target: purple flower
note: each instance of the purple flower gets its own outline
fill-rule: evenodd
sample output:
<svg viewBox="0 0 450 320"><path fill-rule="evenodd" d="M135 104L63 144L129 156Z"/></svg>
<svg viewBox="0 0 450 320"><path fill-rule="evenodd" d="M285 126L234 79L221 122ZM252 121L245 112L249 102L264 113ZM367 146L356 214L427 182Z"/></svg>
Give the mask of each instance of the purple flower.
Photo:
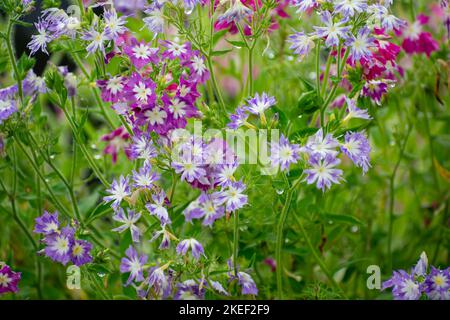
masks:
<svg viewBox="0 0 450 320"><path fill-rule="evenodd" d="M272 166L276 167L280 166L282 171L288 171L290 164L296 163L299 159L299 155L300 149L299 145L295 144L291 144L288 139L281 135L279 142L271 144L271 153L270 157Z"/></svg>
<svg viewBox="0 0 450 320"><path fill-rule="evenodd" d="M248 196L242 193L246 187L241 181L237 181L232 183L225 188L220 191L214 194L217 198L218 205L225 204L226 210L230 212L235 211L243 207L247 204L248 200Z"/></svg>
<svg viewBox="0 0 450 320"><path fill-rule="evenodd" d="M154 203L150 203L145 206L151 215L155 215L160 221L162 226L163 225L170 224L171 222L167 209L163 206L166 204L166 195L165 193L162 189L159 193L155 194L152 195L152 199Z"/></svg>
<svg viewBox="0 0 450 320"><path fill-rule="evenodd" d="M249 116L247 112L245 107L239 107L235 110L235 114L231 114L229 115L231 121L226 125L231 129L235 130L237 129L246 123Z"/></svg>
<svg viewBox="0 0 450 320"><path fill-rule="evenodd" d="M195 180L197 180L204 184L210 184L206 177L206 172L204 168L203 169L203 164L197 163L200 161L196 161L191 157L187 155L183 155L173 162L172 160L172 166L175 170L176 173L181 174L181 179L191 183Z"/></svg>
<svg viewBox="0 0 450 320"><path fill-rule="evenodd" d="M235 162L234 162L230 164L222 164L218 166L217 166L216 170L214 174L215 181L217 185L225 187L231 184L235 181L234 174L238 167L238 164L236 160Z"/></svg>
<svg viewBox="0 0 450 320"><path fill-rule="evenodd" d="M191 70L191 75L195 81L205 82L209 77L209 72L207 68L206 67L204 59L199 53L192 55L191 60L189 64L190 72Z"/></svg>
<svg viewBox="0 0 450 320"><path fill-rule="evenodd" d="M21 273L12 271L10 267L6 264L0 263L0 294L11 292L15 293L18 292L18 284L21 279Z"/></svg>
<svg viewBox="0 0 450 320"><path fill-rule="evenodd" d="M315 154L310 157L309 162L310 168L303 171L307 175L306 180L308 185L316 182L316 187L324 192L326 188L330 188L333 183L339 184L342 177L342 170L334 168L336 166L340 163L340 160L333 155L327 154L323 159L319 154Z"/></svg>
<svg viewBox="0 0 450 320"><path fill-rule="evenodd" d="M319 6L319 0L293 0L293 6L297 7L298 8L296 12L298 13L303 12L305 12L315 7Z"/></svg>
<svg viewBox="0 0 450 320"><path fill-rule="evenodd" d="M182 60L189 60L190 57L192 53L190 43L178 44L180 43L178 43L165 40L160 42L162 45L167 48L163 53L162 56L163 58L173 60L178 58Z"/></svg>
<svg viewBox="0 0 450 320"><path fill-rule="evenodd" d="M124 48L124 52L128 55L133 65L138 69L140 69L146 65L150 63L154 63L155 64L159 62L159 55L158 57L159 48L153 48L147 43L143 41L139 42L133 38L130 45L126 45Z"/></svg>
<svg viewBox="0 0 450 320"><path fill-rule="evenodd" d="M108 102L118 102L122 97L125 84L124 83L124 78L120 76L109 77L107 80L97 80L97 84L101 90L101 94L103 101Z"/></svg>
<svg viewBox="0 0 450 320"><path fill-rule="evenodd" d="M345 135L344 142L341 146L341 151L347 155L355 164L357 166L362 168L364 174L367 172L370 166L370 154L371 148L369 143L364 133L354 132L354 133L348 131Z"/></svg>
<svg viewBox="0 0 450 320"><path fill-rule="evenodd" d="M215 221L225 215L225 211L224 207L220 205L217 198L217 194L213 194L209 195L203 192L198 199L198 211L192 211L192 209L188 207L190 210L189 215L185 215L186 219L191 218L189 219L195 218L199 219L204 217L202 224L205 226L212 226Z"/></svg>
<svg viewBox="0 0 450 320"><path fill-rule="evenodd" d="M91 26L91 28L82 35L81 39L91 42L86 46L86 50L88 53L88 55L93 54L98 51L100 51L104 56L105 54L105 42L111 39L110 35L106 32L106 30L101 31L101 32L97 30L95 26Z"/></svg>
<svg viewBox="0 0 450 320"><path fill-rule="evenodd" d="M133 73L129 79L126 85L125 89L130 100L138 104L151 104L155 102L156 98L155 92L156 84L149 78L143 79L139 73Z"/></svg>
<svg viewBox="0 0 450 320"><path fill-rule="evenodd" d="M432 266L430 274L426 278L424 284L424 291L428 297L432 300L450 300L450 267L445 270L440 270Z"/></svg>
<svg viewBox="0 0 450 320"><path fill-rule="evenodd" d="M92 250L92 245L90 242L83 240L75 240L72 247L71 254L71 259L72 263L78 266L79 266L92 262L93 258L90 254L91 248Z"/></svg>
<svg viewBox="0 0 450 320"><path fill-rule="evenodd" d="M136 250L130 245L128 249L127 249L125 253L128 258L122 258L120 266L120 272L123 273L130 272L130 275L126 283L126 286L130 285L132 281L140 282L144 280L143 271L144 266L147 262L148 258L145 254L139 256Z"/></svg>
<svg viewBox="0 0 450 320"><path fill-rule="evenodd" d="M368 21L374 24L379 24L383 28L385 32L389 32L393 30L401 30L404 25L405 27L406 22L394 16L389 14L388 10L385 6L378 4L373 4L368 7L367 11L370 15Z"/></svg>
<svg viewBox="0 0 450 320"><path fill-rule="evenodd" d="M149 289L152 287L157 296L165 298L165 297L169 296L171 289L169 276L166 276L165 272L164 272L167 267L167 265L160 267L152 267L149 272L149 276L147 280L148 286L149 284Z"/></svg>
<svg viewBox="0 0 450 320"><path fill-rule="evenodd" d="M253 12L251 9L246 6L239 0L240 1L234 1L228 9L221 15L216 19L219 23L223 22L230 23L235 22L233 23L238 23L242 20L248 17L252 17Z"/></svg>
<svg viewBox="0 0 450 320"><path fill-rule="evenodd" d="M364 119L369 120L373 118L368 114L368 111L364 109L360 109L356 106L356 102L354 99L350 99L344 96L345 100L347 104L347 114L345 118L344 117L343 122L345 122L353 118L354 118Z"/></svg>
<svg viewBox="0 0 450 320"><path fill-rule="evenodd" d="M110 195L103 198L104 201L107 202L113 201L112 205L111 205L114 209L118 208L121 202L125 197L130 196L131 193L129 185L129 181L128 177L124 177L121 175L119 179L119 181L115 180L111 183L111 188L107 190L106 191L110 193Z"/></svg>
<svg viewBox="0 0 450 320"><path fill-rule="evenodd" d="M176 284L177 290L174 296L174 300L200 300L204 299L205 293L205 289L207 284L205 280L201 280L199 285L195 280L190 279L180 283Z"/></svg>
<svg viewBox="0 0 450 320"><path fill-rule="evenodd" d="M382 290L392 287L392 292L395 300L418 300L422 295L419 283L415 279L414 275L409 274L403 270L394 271L393 276L382 284Z"/></svg>
<svg viewBox="0 0 450 320"><path fill-rule="evenodd" d="M361 13L367 10L368 6L367 5L367 1L365 0L337 0L336 2L335 0L334 12L336 13L340 13L345 17L347 18L352 17L357 13Z"/></svg>
<svg viewBox="0 0 450 320"><path fill-rule="evenodd" d="M364 59L368 61L372 60L372 51L370 50L375 44L375 39L370 36L370 29L366 27L362 27L358 32L357 36L350 35L345 44L350 47L350 58L353 63L362 59Z"/></svg>
<svg viewBox="0 0 450 320"><path fill-rule="evenodd" d="M157 152L155 147L149 135L143 134L133 136L131 145L129 149L130 157L133 159L138 159L149 160L157 156Z"/></svg>
<svg viewBox="0 0 450 320"><path fill-rule="evenodd" d="M247 100L248 106L247 104L246 110L256 115L260 115L261 114L270 107L276 104L276 102L275 97L271 96L269 96L265 93L262 93L261 96L257 93L256 92L255 96Z"/></svg>
<svg viewBox="0 0 450 320"><path fill-rule="evenodd" d="M9 118L13 113L17 112L18 109L17 108L16 101L12 99L6 98L4 101L2 97L2 100L0 100L0 124L5 120Z"/></svg>
<svg viewBox="0 0 450 320"><path fill-rule="evenodd" d="M317 36L322 38L326 38L325 43L327 47L335 46L339 45L340 39L346 39L347 35L351 28L347 26L341 26L347 21L343 20L335 23L329 11L323 11L321 14L321 19L325 26L326 27L320 27L314 26Z"/></svg>
<svg viewBox="0 0 450 320"><path fill-rule="evenodd" d="M181 242L177 245L176 250L177 254L183 256L187 253L190 248L191 250L192 255L196 260L200 259L201 255L204 255L204 251L203 247L200 242L199 243L196 239L190 238L191 239L187 239L180 241Z"/></svg>
<svg viewBox="0 0 450 320"><path fill-rule="evenodd" d="M381 104L381 99L383 95L383 94L387 92L388 87L387 83L384 82L380 80L372 80L368 82L367 82L362 89L362 95L366 97L370 97L373 101L379 105Z"/></svg>
<svg viewBox="0 0 450 320"><path fill-rule="evenodd" d="M209 281L213 289L219 293L223 295L228 296L229 294L223 287L221 283L217 281L211 280Z"/></svg>
<svg viewBox="0 0 450 320"><path fill-rule="evenodd" d="M151 189L153 186L155 181L157 181L160 177L160 175L155 172L152 171L152 167L150 163L146 162L139 170L138 172L134 171L133 172L133 176L132 178L134 182L134 187L139 188Z"/></svg>
<svg viewBox="0 0 450 320"><path fill-rule="evenodd" d="M31 40L28 44L27 47L31 50L30 55L34 55L39 49L48 55L47 46L47 44L51 42L53 39L50 35L48 30L47 29L48 25L46 21L40 20L38 22L34 24L38 32L37 36L36 34L31 36Z"/></svg>
<svg viewBox="0 0 450 320"><path fill-rule="evenodd" d="M238 272L237 275L238 282L239 284L242 288L242 294L247 295L258 295L258 290L256 286L256 284L250 275L244 272Z"/></svg>
<svg viewBox="0 0 450 320"><path fill-rule="evenodd" d="M50 234L45 237L44 241L47 246L44 250L45 255L54 261L60 262L65 266L71 259L72 247L74 243L74 234L75 230L70 227L63 227L60 233L54 233Z"/></svg>
<svg viewBox="0 0 450 320"><path fill-rule="evenodd" d="M35 219L35 227L33 232L36 233L40 234L49 235L58 232L60 225L58 219L58 212L53 212L55 213L51 214L46 211L44 211L43 215Z"/></svg>
<svg viewBox="0 0 450 320"><path fill-rule="evenodd" d="M157 231L153 234L153 236L150 241L151 242L155 241L157 239L162 235L163 237L159 247L160 250L167 249L170 247L171 235L166 229L164 225L161 230Z"/></svg>
<svg viewBox="0 0 450 320"><path fill-rule="evenodd" d="M311 37L306 34L303 32L297 32L289 36L287 41L291 43L290 49L295 51L293 52L299 56L299 60L301 60L308 55L310 51L314 46L314 42Z"/></svg>
<svg viewBox="0 0 450 320"><path fill-rule="evenodd" d="M113 220L123 223L122 225L111 230L113 231L121 233L129 229L131 233L133 243L134 242L138 242L141 234L140 229L135 225L141 217L141 213L137 213L133 210L129 210L127 215L122 208L118 208L118 209L113 217Z"/></svg>
<svg viewBox="0 0 450 320"><path fill-rule="evenodd" d="M25 95L31 96L37 93L46 93L47 90L44 78L40 77L39 77L35 74L33 70L30 70L27 74L27 75L23 81L23 91Z"/></svg>
<svg viewBox="0 0 450 320"><path fill-rule="evenodd" d="M425 252L422 252L419 259L417 263L414 267L412 271L412 274L418 276L425 276L427 272L428 264L428 258Z"/></svg>
<svg viewBox="0 0 450 320"><path fill-rule="evenodd" d="M163 32L164 24L164 19L162 9L164 8L156 1L155 1L144 11L147 15L143 20L143 21L147 28L155 34L154 37L158 34Z"/></svg>
<svg viewBox="0 0 450 320"><path fill-rule="evenodd" d="M110 37L110 40L114 40L127 31L127 29L124 25L126 24L126 18L122 16L123 17L118 17L117 12L113 9L111 10L107 10L105 11L103 16L105 24L105 30L106 34Z"/></svg>
<svg viewBox="0 0 450 320"><path fill-rule="evenodd" d="M339 146L339 142L329 133L324 137L322 127L313 136L309 137L308 141L304 147L300 148L301 151L309 153L311 155L318 154L322 158L327 155L331 155L335 156L339 153L335 149Z"/></svg>

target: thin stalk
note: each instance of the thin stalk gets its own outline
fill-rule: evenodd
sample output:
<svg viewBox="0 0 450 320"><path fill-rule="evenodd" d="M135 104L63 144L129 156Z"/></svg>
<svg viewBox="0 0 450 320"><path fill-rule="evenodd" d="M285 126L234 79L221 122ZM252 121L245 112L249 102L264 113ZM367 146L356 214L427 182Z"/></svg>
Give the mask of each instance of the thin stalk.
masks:
<svg viewBox="0 0 450 320"><path fill-rule="evenodd" d="M9 56L17 83L19 96L22 108L23 108L24 100L23 93L22 80L18 70L16 59L13 49L11 40L12 34L12 28L14 24L13 20L10 17L7 28L6 38L5 38Z"/></svg>
<svg viewBox="0 0 450 320"><path fill-rule="evenodd" d="M320 51L321 43L320 39L319 39L316 46L316 58L315 62L316 66L316 85L317 95L319 99L321 97L320 86Z"/></svg>
<svg viewBox="0 0 450 320"><path fill-rule="evenodd" d="M283 299L283 281L282 277L284 268L283 269L282 256L282 251L284 239L283 234L284 227L287 216L293 195L295 191L295 188L290 188L287 193L285 202L281 213L279 217L277 228L276 245L275 256L276 254L276 269L277 291L277 295L279 299Z"/></svg>
<svg viewBox="0 0 450 320"><path fill-rule="evenodd" d="M239 248L239 215L237 211L234 212L234 217L233 236L233 265L235 276L237 276L238 272L238 267L237 260Z"/></svg>

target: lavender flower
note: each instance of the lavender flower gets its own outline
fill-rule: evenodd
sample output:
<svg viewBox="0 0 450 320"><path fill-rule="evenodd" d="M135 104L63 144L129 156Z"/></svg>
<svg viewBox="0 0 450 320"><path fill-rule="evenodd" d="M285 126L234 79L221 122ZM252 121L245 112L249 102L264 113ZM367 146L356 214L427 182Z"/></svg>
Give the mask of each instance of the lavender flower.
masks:
<svg viewBox="0 0 450 320"><path fill-rule="evenodd" d="M303 32L297 32L289 36L287 41L291 43L290 49L295 51L293 52L299 56L299 60L301 60L308 55L311 50L315 46L314 41L313 41L311 36L308 35Z"/></svg>
<svg viewBox="0 0 450 320"><path fill-rule="evenodd" d="M46 256L53 260L61 263L65 266L71 259L71 250L74 243L74 234L75 230L70 227L63 227L60 233L54 233L50 234L45 237L44 242L47 246L44 250Z"/></svg>
<svg viewBox="0 0 450 320"><path fill-rule="evenodd" d="M113 217L113 220L123 223L121 226L111 230L113 231L121 233L129 229L131 233L133 243L134 242L138 242L141 234L140 229L135 225L141 217L141 213L137 213L133 210L129 210L127 215L122 208L118 208L118 209Z"/></svg>
<svg viewBox="0 0 450 320"><path fill-rule="evenodd" d="M78 266L79 266L92 262L93 258L90 254L90 252L92 248L92 244L87 241L83 240L75 240L72 247L71 254L71 259L72 263Z"/></svg>
<svg viewBox="0 0 450 320"><path fill-rule="evenodd" d="M6 98L4 101L2 97L2 100L0 100L0 124L4 121L8 119L13 113L17 112L18 109L17 108L16 101L12 99Z"/></svg>
<svg viewBox="0 0 450 320"><path fill-rule="evenodd" d="M105 190L111 194L102 199L106 202L114 201L111 205L114 209L117 209L123 199L131 194L129 185L129 181L128 177L124 177L121 175L119 179L119 181L115 180L111 183L111 188L107 190Z"/></svg>
<svg viewBox="0 0 450 320"><path fill-rule="evenodd" d="M181 174L181 179L191 183L195 180L198 180L205 184L210 184L206 177L206 172L202 164L200 164L191 157L183 154L180 158L175 161L172 161L172 166L175 170L176 173Z"/></svg>
<svg viewBox="0 0 450 320"><path fill-rule="evenodd" d="M291 144L288 139L281 135L280 139L278 143L272 143L271 148L271 153L270 157L272 166L276 167L280 166L282 171L287 171L290 165L296 163L299 159L299 155L300 149L299 145L295 144Z"/></svg>
<svg viewBox="0 0 450 320"><path fill-rule="evenodd" d="M105 42L106 42L111 39L111 37L106 31L106 30L101 31L101 32L97 30L95 26L93 26L81 36L81 39L88 41L90 41L86 48L88 55L94 54L95 52L100 51L103 55L107 54L105 52Z"/></svg>
<svg viewBox="0 0 450 320"><path fill-rule="evenodd" d="M120 35L126 33L127 29L124 25L126 24L126 20L125 17L118 17L117 12L113 9L105 11L103 16L105 24L105 32L111 40L113 40L117 39Z"/></svg>
<svg viewBox="0 0 450 320"><path fill-rule="evenodd" d="M293 2L293 6L297 7L297 13L304 12L305 12L315 7L319 6L319 0L294 0Z"/></svg>
<svg viewBox="0 0 450 320"><path fill-rule="evenodd" d="M10 267L9 266L5 264L0 262L0 294L11 292L15 293L18 292L18 283L21 279L21 273L12 271Z"/></svg>
<svg viewBox="0 0 450 320"><path fill-rule="evenodd" d="M151 189L153 186L155 181L159 180L160 175L155 172L152 171L152 167L150 163L146 162L139 170L138 172L134 171L133 172L133 176L132 178L135 183L134 182L134 187L139 188Z"/></svg>
<svg viewBox="0 0 450 320"><path fill-rule="evenodd" d="M220 192L214 193L217 198L218 205L225 204L227 211L235 211L245 206L248 200L248 196L242 193L246 187L241 181L236 181L238 182L234 182L227 186L227 188L223 189Z"/></svg>
<svg viewBox="0 0 450 320"><path fill-rule="evenodd" d="M35 219L35 224L34 233L49 235L55 233L59 230L60 225L58 219L58 212L55 212L52 214L46 211L44 211L43 215Z"/></svg>
<svg viewBox="0 0 450 320"><path fill-rule="evenodd" d="M216 168L216 172L214 174L215 182L220 186L226 187L227 186L231 184L235 181L234 174L238 167L238 163L236 161L230 164L224 164L220 165Z"/></svg>
<svg viewBox="0 0 450 320"><path fill-rule="evenodd" d="M249 116L250 115L246 112L246 108L242 107L238 107L235 112L235 113L229 116L231 121L226 125L231 129L235 130L245 124Z"/></svg>
<svg viewBox="0 0 450 320"><path fill-rule="evenodd" d="M180 241L180 242L177 246L176 251L178 255L180 255L185 256L189 249L191 249L192 256L197 260L200 259L201 255L204 255L204 251L203 247L200 242L199 243L196 239L190 238L191 239L187 239Z"/></svg>
<svg viewBox="0 0 450 320"><path fill-rule="evenodd" d="M317 36L321 38L326 38L325 43L327 47L335 46L339 45L340 39L346 39L349 31L350 31L350 27L346 26L341 26L347 21L343 20L335 23L329 11L323 11L321 14L321 19L325 26L326 27L320 27L314 26Z"/></svg>
<svg viewBox="0 0 450 320"><path fill-rule="evenodd" d="M169 276L166 276L164 272L167 267L167 265L160 267L152 267L149 272L149 276L146 282L149 286L149 289L153 287L154 292L160 297L167 297L170 293L171 289Z"/></svg>
<svg viewBox="0 0 450 320"><path fill-rule="evenodd" d="M154 233L152 238L151 238L150 242L152 242L159 238L162 234L163 238L159 247L160 250L167 249L170 247L171 234L166 230L165 226L162 226L162 229Z"/></svg>
<svg viewBox="0 0 450 320"><path fill-rule="evenodd" d="M36 52L40 50L47 54L48 54L47 47L48 43L50 43L53 39L50 35L47 29L48 25L46 21L39 20L35 25L36 29L37 29L38 33L37 35L33 35L32 34L30 43L28 43L27 47L31 50L30 55L34 55Z"/></svg>
<svg viewBox="0 0 450 320"><path fill-rule="evenodd" d="M239 0L235 0L227 10L221 15L217 18L218 23L219 22L224 22L231 23L233 22L238 23L242 20L252 16L253 12L251 9L246 6Z"/></svg>
<svg viewBox="0 0 450 320"><path fill-rule="evenodd" d="M163 7L156 2L154 2L144 11L147 15L143 20L143 21L147 28L155 34L154 37L158 34L163 32L164 22L163 12L162 11Z"/></svg>
<svg viewBox="0 0 450 320"><path fill-rule="evenodd" d="M375 39L370 36L370 29L366 27L362 27L358 32L357 36L350 35L345 44L350 47L350 58L353 63L362 59L370 61L372 58L372 51L370 50L375 44Z"/></svg>
<svg viewBox="0 0 450 320"><path fill-rule="evenodd" d="M339 184L342 177L342 170L334 168L340 163L340 160L333 155L327 153L323 159L319 154L315 154L310 157L309 162L311 168L303 170L307 176L306 178L307 184L311 184L316 183L316 187L324 192L326 188L330 188L333 183Z"/></svg>
<svg viewBox="0 0 450 320"><path fill-rule="evenodd" d="M345 142L341 146L341 151L347 155L355 164L357 166L363 168L363 175L367 172L370 166L370 154L371 148L369 143L364 133L356 132L347 132L345 135Z"/></svg>
<svg viewBox="0 0 450 320"><path fill-rule="evenodd" d="M450 267L445 270L440 270L432 266L430 274L426 278L424 284L424 291L428 297L432 300L450 300Z"/></svg>
<svg viewBox="0 0 450 320"><path fill-rule="evenodd" d="M125 273L130 272L129 278L126 283L126 286L130 285L133 281L140 282L144 280L143 271L144 266L147 262L148 258L146 255L139 255L135 249L130 245L128 249L127 249L125 253L127 257L122 258L120 266L120 272Z"/></svg>
<svg viewBox="0 0 450 320"><path fill-rule="evenodd" d="M204 299L205 293L206 281L201 280L199 285L195 280L190 279L180 283L176 284L177 290L174 297L175 300L200 300Z"/></svg>
<svg viewBox="0 0 450 320"><path fill-rule="evenodd" d="M421 292L419 283L415 280L414 275L409 274L403 270L394 271L392 278L382 284L382 290L388 288L393 287L392 291L395 300L417 300L421 297Z"/></svg>
<svg viewBox="0 0 450 320"><path fill-rule="evenodd" d="M242 294L247 295L258 295L258 290L256 286L256 284L250 275L244 272L238 272L237 275L238 282L239 284L242 288Z"/></svg>
<svg viewBox="0 0 450 320"><path fill-rule="evenodd" d="M162 189L159 193L155 194L152 195L152 200L153 198L154 203L150 203L145 206L150 213L151 215L155 215L160 221L162 226L163 225L170 224L171 222L167 209L164 207L166 199L166 195L164 191Z"/></svg>
<svg viewBox="0 0 450 320"><path fill-rule="evenodd" d="M368 114L368 111L363 109L359 109L356 105L356 101L354 99L350 99L346 97L345 96L345 100L347 105L347 114L345 118L341 121L345 122L353 118L354 118L364 119L369 120L373 118Z"/></svg>
<svg viewBox="0 0 450 320"><path fill-rule="evenodd" d="M213 289L219 293L226 296L229 296L229 293L225 290L220 282L212 280L209 281Z"/></svg>
<svg viewBox="0 0 450 320"><path fill-rule="evenodd" d="M324 137L322 127L313 136L309 137L308 141L304 147L300 148L300 151L309 153L311 155L318 154L322 158L328 155L336 156L339 153L335 149L339 146L339 142L329 133Z"/></svg>
<svg viewBox="0 0 450 320"><path fill-rule="evenodd" d="M149 135L141 134L143 135L137 135L133 136L132 141L129 152L132 159L139 159L148 160L156 157L157 153L156 149Z"/></svg>
<svg viewBox="0 0 450 320"><path fill-rule="evenodd" d="M256 115L260 115L261 114L270 107L276 104L276 100L273 96L269 96L265 93L262 93L261 96L257 93L256 92L255 96L247 100L248 106L247 104L246 110Z"/></svg>
<svg viewBox="0 0 450 320"><path fill-rule="evenodd" d="M345 17L352 17L357 13L361 13L367 10L368 6L367 5L367 1L365 0L336 0L335 3L334 12L336 13L340 13Z"/></svg>

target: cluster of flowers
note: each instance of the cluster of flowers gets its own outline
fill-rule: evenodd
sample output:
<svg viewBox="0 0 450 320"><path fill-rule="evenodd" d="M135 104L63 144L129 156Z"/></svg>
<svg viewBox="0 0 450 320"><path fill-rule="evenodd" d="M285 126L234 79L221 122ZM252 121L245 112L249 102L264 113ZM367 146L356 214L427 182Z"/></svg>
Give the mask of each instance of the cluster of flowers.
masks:
<svg viewBox="0 0 450 320"><path fill-rule="evenodd" d="M429 32L423 31L423 27L429 22L429 17L423 14L419 14L413 23L407 23L403 29L397 31L398 36L403 36L402 47L406 53L411 54L417 54L424 53L428 56L439 48L438 42L435 40Z"/></svg>
<svg viewBox="0 0 450 320"><path fill-rule="evenodd" d="M396 60L401 48L389 41L390 37L386 33L396 30L401 30L406 23L389 13L390 1L384 1L382 5L377 2L369 5L370 1L362 0L355 1L335 0L331 9L328 2L326 9L322 9L322 3L315 1L295 1L294 5L298 7L298 12L304 12L308 10L318 10L320 15L323 26L314 26L314 31L308 34L303 31L294 33L289 37L290 47L301 59L308 55L313 47L317 45L314 41L323 39L326 47L330 48L332 55L345 59L345 64L354 69L361 70L363 85L361 92L362 96L369 97L379 105L382 95L386 92L389 85L396 82L396 71L400 73L403 71L396 65ZM337 65L333 73L339 73L339 68L346 70ZM361 17L363 12L367 17L364 22ZM343 82L348 86L352 89L349 83Z"/></svg>
<svg viewBox="0 0 450 320"><path fill-rule="evenodd" d="M309 137L305 145L292 144L284 135L281 135L279 141L271 144L271 153L270 158L272 168L279 168L283 171L288 171L291 164L297 164L301 159L300 154L304 154L308 160L307 168L304 170L307 184L311 184L316 183L317 188L324 190L331 187L332 183L339 183L342 179L342 170L335 168L341 161L338 157L340 151L346 155L357 167L362 167L363 173L367 172L370 166L370 152L371 148L364 132L346 132L341 143L332 133L325 134L321 127L315 134ZM231 122L227 125L232 129L237 129L242 126L252 127L254 126L247 121L250 115L258 115L264 124L266 121L265 111L276 103L275 98L263 93L247 100L247 105L238 107L235 114L230 115ZM352 118L357 118L369 120L371 118L367 111L356 106L356 100L345 97L347 105L347 113L343 121L344 123Z"/></svg>
<svg viewBox="0 0 450 320"><path fill-rule="evenodd" d="M18 85L16 84L11 86L0 89L0 124L7 120L13 114L18 111ZM30 98L30 101L34 99L38 93L46 93L46 87L44 78L37 76L31 69L25 78L22 83L23 95Z"/></svg>
<svg viewBox="0 0 450 320"><path fill-rule="evenodd" d="M9 266L3 262L0 261L0 294L4 294L10 292L16 293L18 290L18 284L21 278L21 274L22 273L11 270L10 266Z"/></svg>
<svg viewBox="0 0 450 320"><path fill-rule="evenodd" d="M61 227L58 217L58 212L52 213L44 211L43 215L35 219L35 224L34 233L45 235L42 242L47 246L38 253L42 253L54 261L59 262L65 265L70 261L75 265L80 266L92 262L93 259L91 255L92 244L86 240L78 239L76 236L76 227L66 226L61 228Z"/></svg>
<svg viewBox="0 0 450 320"><path fill-rule="evenodd" d="M428 266L428 259L426 254L424 251L420 257L419 261L409 273L403 270L394 271L394 272L391 278L383 283L382 290L389 288L392 288L393 297L397 300L418 300L424 297L433 300L450 300L450 266L443 270L431 266L429 273L427 272Z"/></svg>

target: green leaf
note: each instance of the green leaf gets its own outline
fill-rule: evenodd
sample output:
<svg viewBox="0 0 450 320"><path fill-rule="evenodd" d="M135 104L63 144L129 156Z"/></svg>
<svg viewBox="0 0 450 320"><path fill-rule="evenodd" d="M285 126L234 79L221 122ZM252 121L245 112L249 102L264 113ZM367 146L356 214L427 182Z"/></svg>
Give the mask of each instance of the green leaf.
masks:
<svg viewBox="0 0 450 320"><path fill-rule="evenodd" d="M229 49L227 50L213 51L211 54L211 56L221 56L227 54L227 53L232 51L232 49Z"/></svg>
<svg viewBox="0 0 450 320"><path fill-rule="evenodd" d="M309 91L305 92L299 97L297 104L301 114L309 114L313 113L319 109L320 107L319 96L318 98L317 93L314 89Z"/></svg>
<svg viewBox="0 0 450 320"><path fill-rule="evenodd" d="M232 45L238 48L246 47L246 46L245 42L241 41L237 41L229 40L227 39L226 41Z"/></svg>
<svg viewBox="0 0 450 320"><path fill-rule="evenodd" d="M89 213L86 218L86 224L88 225L90 224L97 219L98 219L108 214L113 212L113 211L109 204L104 203L102 202Z"/></svg>
<svg viewBox="0 0 450 320"><path fill-rule="evenodd" d="M324 219L333 221L334 222L346 223L354 225L365 225L362 221L355 217L351 215L343 214L323 213L321 215Z"/></svg>

